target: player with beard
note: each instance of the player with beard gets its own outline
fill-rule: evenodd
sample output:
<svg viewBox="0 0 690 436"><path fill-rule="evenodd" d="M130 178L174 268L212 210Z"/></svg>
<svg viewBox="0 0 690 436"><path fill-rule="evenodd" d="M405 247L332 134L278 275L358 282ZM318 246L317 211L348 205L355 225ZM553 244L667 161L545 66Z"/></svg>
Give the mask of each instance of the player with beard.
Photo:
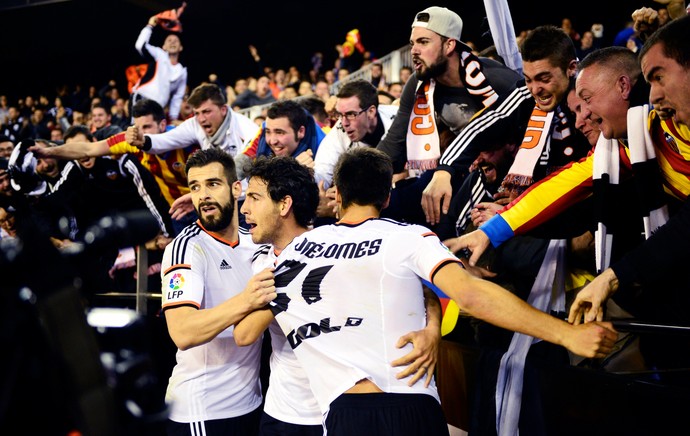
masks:
<svg viewBox="0 0 690 436"><path fill-rule="evenodd" d="M319 200L319 189L310 171L292 157L257 158L248 175L249 179L246 197L241 210L245 215L254 242L265 244L254 256L252 268L257 272L273 266L280 252L295 238L308 231L314 218ZM270 310L256 310L235 326L236 343L242 345L254 344L268 327L273 351L270 361L271 368L269 384L260 431L260 435L321 435L323 417L315 398L309 387L309 379ZM405 366L398 374L398 378L408 378L411 386L422 378L427 386L431 383L437 360L436 354L440 338L440 322L441 308L437 297L429 290L425 290L426 326L419 330L408 333L397 340L399 349L410 342L415 346L409 353L390 363L392 367Z"/></svg>
<svg viewBox="0 0 690 436"><path fill-rule="evenodd" d="M444 248L438 238L425 227L404 224L378 217L389 196L393 173L390 159L382 152L366 147L357 147L341 155L334 173L334 182L341 221L333 225L321 226L298 236L277 256L275 274L278 297L270 302L271 310L299 361L306 370L309 383L324 416L324 424L327 434L357 434L436 435L449 433L434 382L413 384L391 367L391 360L411 352L411 343L401 348L399 337L426 324L422 280L426 278L458 302L467 313L531 335L567 346L575 353L593 356L610 350L615 333L609 330L610 325L602 324L589 331L581 330L534 308L496 285L473 277L462 268L460 261ZM411 373L432 378L423 362L413 364ZM257 224L254 234L266 231Z"/></svg>
<svg viewBox="0 0 690 436"><path fill-rule="evenodd" d="M237 200L242 191L232 156L216 147L196 152L187 160L186 169L193 204L200 220L186 228L166 247L162 264L162 308L171 338L177 347L176 363L169 381L166 400L172 407L168 423L168 435L251 435L257 433L262 397L259 374L261 342L245 347L239 347L234 340L232 326L253 310L262 307L276 296L272 275L269 271L252 277L251 259L258 246L253 243L249 234L239 227Z"/></svg>

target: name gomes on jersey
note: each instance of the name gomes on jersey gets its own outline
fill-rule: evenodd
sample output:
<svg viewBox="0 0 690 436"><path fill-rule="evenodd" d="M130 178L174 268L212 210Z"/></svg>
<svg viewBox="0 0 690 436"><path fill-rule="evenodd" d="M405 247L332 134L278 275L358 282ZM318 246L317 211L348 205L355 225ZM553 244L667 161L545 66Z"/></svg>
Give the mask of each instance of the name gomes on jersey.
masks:
<svg viewBox="0 0 690 436"><path fill-rule="evenodd" d="M318 258L349 259L375 255L380 251L382 239L367 240L356 243L332 244L310 241L306 237L296 245L295 250L309 258ZM297 348L304 340L325 334L339 331L343 328L357 327L362 324L364 318L355 316L348 316L341 325L331 325L331 317L326 317L317 322L309 322L290 331L286 336L292 349ZM321 289L321 282L334 265L327 265L311 269L302 282L301 296L309 306L322 300ZM287 287L308 264L294 260L285 260L275 270L275 285L277 289ZM274 315L287 310L291 300L286 293L282 292L271 303Z"/></svg>
<svg viewBox="0 0 690 436"><path fill-rule="evenodd" d="M295 248L299 253L309 258L316 258L321 257L338 259L343 258L349 259L375 255L380 250L382 239L365 240L358 243L350 242L339 244L329 244L322 242L314 242L304 238Z"/></svg>

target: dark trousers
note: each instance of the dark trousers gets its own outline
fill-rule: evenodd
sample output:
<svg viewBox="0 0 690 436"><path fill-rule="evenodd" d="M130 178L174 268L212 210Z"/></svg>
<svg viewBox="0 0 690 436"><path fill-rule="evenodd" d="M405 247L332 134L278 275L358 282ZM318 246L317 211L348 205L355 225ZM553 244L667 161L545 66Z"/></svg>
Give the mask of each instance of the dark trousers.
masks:
<svg viewBox="0 0 690 436"><path fill-rule="evenodd" d="M437 400L430 395L419 394L371 393L369 394L343 394L332 402L326 420L327 435L332 436L375 435L416 436L448 436L449 432L447 423L441 407Z"/></svg>
<svg viewBox="0 0 690 436"><path fill-rule="evenodd" d="M323 436L323 425L302 425L289 423L278 420L263 412L261 417L259 433L260 436Z"/></svg>
<svg viewBox="0 0 690 436"><path fill-rule="evenodd" d="M181 423L169 420L166 427L168 436L247 436L258 435L259 424L261 409L260 407L255 410L247 414L237 417L215 420L211 420L189 423Z"/></svg>

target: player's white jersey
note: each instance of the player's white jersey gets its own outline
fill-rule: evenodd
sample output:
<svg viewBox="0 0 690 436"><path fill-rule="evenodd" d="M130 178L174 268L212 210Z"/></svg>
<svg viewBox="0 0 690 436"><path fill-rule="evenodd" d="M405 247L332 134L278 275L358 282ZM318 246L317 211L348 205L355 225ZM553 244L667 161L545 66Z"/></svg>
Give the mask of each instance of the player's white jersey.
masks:
<svg viewBox="0 0 690 436"><path fill-rule="evenodd" d="M296 238L279 256L275 273L278 296L270 305L283 332L310 379L310 384L323 413L327 412L332 401L362 379L369 379L386 393L425 393L439 399L434 382L426 389L420 381L412 387L407 386L408 379L395 379L401 369L392 367L390 362L412 351L411 343L400 349L395 344L402 335L425 328L426 316L421 278L431 281L436 270L446 262L459 262L431 231L422 226L402 224L388 219L369 219L361 223L321 226Z"/></svg>
<svg viewBox="0 0 690 436"><path fill-rule="evenodd" d="M177 361L170 378L165 400L172 403L170 419L179 422L188 422L235 417L251 412L261 405L262 399L259 376L261 342L245 347L236 346L231 326L207 343L184 350L178 350L176 356ZM186 305L202 309L214 307L243 291L252 274L251 265L252 256L259 246L253 243L249 234L242 228L239 232L239 241L235 244L215 237L205 231L198 221L186 228L166 247L162 262L162 309L166 310L181 305Z"/></svg>
<svg viewBox="0 0 690 436"><path fill-rule="evenodd" d="M263 412L280 421L294 424L307 425L322 425L323 418L319 407L309 385L309 380L277 322L273 319L268 329L271 336L272 353L270 357L270 374L268 388ZM264 245L255 253L252 265L255 274L266 268L275 266L276 256L272 246Z"/></svg>

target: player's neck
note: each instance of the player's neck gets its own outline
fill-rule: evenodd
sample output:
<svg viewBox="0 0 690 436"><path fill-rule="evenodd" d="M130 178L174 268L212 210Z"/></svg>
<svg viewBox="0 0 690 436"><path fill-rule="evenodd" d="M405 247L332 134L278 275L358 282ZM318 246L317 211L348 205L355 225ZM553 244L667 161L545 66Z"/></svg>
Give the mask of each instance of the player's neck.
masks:
<svg viewBox="0 0 690 436"><path fill-rule="evenodd" d="M295 223L291 228L285 229L279 233L278 237L273 241L273 246L275 254L279 255L282 250L295 238L299 236L309 229L300 226Z"/></svg>
<svg viewBox="0 0 690 436"><path fill-rule="evenodd" d="M380 216L380 212L377 208L372 205L365 205L363 206L355 204L341 210L340 215L340 222L353 223L358 223L366 220L372 218L377 218Z"/></svg>
<svg viewBox="0 0 690 436"><path fill-rule="evenodd" d="M239 220L237 214L235 214L229 226L222 230L218 231L209 231L210 234L231 243L236 243L239 239Z"/></svg>

